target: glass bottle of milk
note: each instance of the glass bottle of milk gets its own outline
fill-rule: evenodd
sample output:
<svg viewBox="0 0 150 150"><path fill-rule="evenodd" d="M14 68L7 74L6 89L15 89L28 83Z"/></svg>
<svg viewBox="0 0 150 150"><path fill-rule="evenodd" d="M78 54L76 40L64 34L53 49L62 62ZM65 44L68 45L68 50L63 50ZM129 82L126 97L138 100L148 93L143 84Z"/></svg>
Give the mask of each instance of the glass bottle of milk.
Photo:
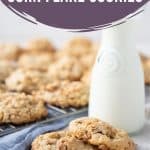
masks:
<svg viewBox="0 0 150 150"><path fill-rule="evenodd" d="M103 30L101 47L98 54L93 70L92 75L90 96L89 117L97 117L115 126L123 129L130 133L136 132L143 127L145 118L144 111L144 101L145 97L144 90L144 78L139 56L136 50L136 41L134 35L136 25L132 20L117 26Z"/></svg>

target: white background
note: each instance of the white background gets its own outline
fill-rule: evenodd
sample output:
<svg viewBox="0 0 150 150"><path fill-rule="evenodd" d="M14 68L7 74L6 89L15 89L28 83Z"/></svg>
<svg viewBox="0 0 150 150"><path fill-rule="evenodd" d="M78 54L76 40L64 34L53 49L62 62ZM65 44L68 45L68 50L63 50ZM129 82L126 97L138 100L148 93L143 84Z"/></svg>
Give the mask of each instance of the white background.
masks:
<svg viewBox="0 0 150 150"><path fill-rule="evenodd" d="M48 27L49 26L41 25L35 25L21 18L13 13L0 2L0 42L18 42L23 43L27 40L37 37L47 37L51 40L57 45L58 45L69 38L75 36L86 36L91 38L97 41L100 41L101 35L101 31L92 32L88 33L72 33ZM137 38L137 45L138 49L150 54L150 3L149 3L146 8L143 14L139 17L138 18L141 24L141 26L139 30L137 31L137 35L134 36Z"/></svg>

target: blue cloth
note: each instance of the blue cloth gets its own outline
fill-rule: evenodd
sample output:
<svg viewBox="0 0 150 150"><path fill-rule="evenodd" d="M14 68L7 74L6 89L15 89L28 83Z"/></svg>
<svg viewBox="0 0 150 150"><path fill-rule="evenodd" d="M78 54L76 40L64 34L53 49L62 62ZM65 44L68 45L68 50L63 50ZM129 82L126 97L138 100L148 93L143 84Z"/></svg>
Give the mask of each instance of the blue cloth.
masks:
<svg viewBox="0 0 150 150"><path fill-rule="evenodd" d="M32 126L17 132L0 138L0 150L29 150L31 144L34 138L39 135L48 132L53 131L60 130L66 127L70 121L74 119L82 116L86 116L87 114L87 112L83 112L83 113L75 115L76 116L65 117L67 118L57 120L50 123L43 124L37 125L39 124L32 125Z"/></svg>

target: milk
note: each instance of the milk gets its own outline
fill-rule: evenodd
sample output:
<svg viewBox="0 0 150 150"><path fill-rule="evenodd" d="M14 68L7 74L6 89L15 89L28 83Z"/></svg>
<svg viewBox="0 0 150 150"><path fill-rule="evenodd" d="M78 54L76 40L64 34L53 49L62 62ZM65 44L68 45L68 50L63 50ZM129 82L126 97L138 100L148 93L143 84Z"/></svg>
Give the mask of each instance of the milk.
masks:
<svg viewBox="0 0 150 150"><path fill-rule="evenodd" d="M97 117L115 126L116 127L121 128L125 130L130 133L136 132L143 127L145 118L144 117L144 97L145 99L144 90L144 80L143 73L139 57L135 47L136 43L134 35L136 25L131 21L128 22L103 31L103 35L101 48L98 54L95 64L93 68L90 94L89 117Z"/></svg>

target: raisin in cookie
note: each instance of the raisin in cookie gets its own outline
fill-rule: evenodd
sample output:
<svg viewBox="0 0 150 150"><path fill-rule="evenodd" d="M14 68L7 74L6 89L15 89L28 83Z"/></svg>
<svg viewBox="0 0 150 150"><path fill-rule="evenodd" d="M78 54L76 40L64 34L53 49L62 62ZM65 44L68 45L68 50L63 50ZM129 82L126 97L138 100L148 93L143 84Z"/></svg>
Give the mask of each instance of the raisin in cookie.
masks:
<svg viewBox="0 0 150 150"><path fill-rule="evenodd" d="M25 54L20 57L18 62L19 66L19 67L27 69L37 70L42 71L46 71L48 70L48 66L55 60L52 59L55 59L51 56L46 54L39 54L41 55L34 54L34 55L32 54L28 55L30 54Z"/></svg>
<svg viewBox="0 0 150 150"><path fill-rule="evenodd" d="M0 60L0 82L3 83L4 83L6 78L17 68L17 65L13 62L2 60Z"/></svg>
<svg viewBox="0 0 150 150"><path fill-rule="evenodd" d="M86 118L81 118L71 122L69 126L69 130L73 136L80 140L81 140L90 144L96 146L101 150L102 148L108 150L135 150L135 146L133 142L129 137L126 132L122 131L124 130L117 129L106 123L94 118L88 118L84 117Z"/></svg>
<svg viewBox="0 0 150 150"><path fill-rule="evenodd" d="M8 123L19 124L27 123L35 121L47 116L47 110L45 106L44 107L44 102L38 99L36 99L32 96L26 95L22 93L21 94L17 93L2 93L4 94L0 94L0 124Z"/></svg>
<svg viewBox="0 0 150 150"><path fill-rule="evenodd" d="M52 105L57 106L62 108L75 107L77 108L86 106L87 104L88 106L89 91L89 87L85 84L81 82L77 81L71 82L65 81L60 84L59 88L57 87L55 87L56 89L52 91L48 90L46 90L38 91L34 94L38 97L42 99L48 103Z"/></svg>
<svg viewBox="0 0 150 150"><path fill-rule="evenodd" d="M34 140L32 144L32 150L99 150L93 146L89 144L87 144L82 141L76 139L76 138L69 136L67 136L67 132L63 131L59 131L61 132L55 132L49 133L42 135L41 135Z"/></svg>
<svg viewBox="0 0 150 150"><path fill-rule="evenodd" d="M33 70L19 69L17 70L10 75L6 80L6 84L9 90L21 92L31 93L32 91L37 90L44 84L46 84L48 82L48 78L47 78L46 74Z"/></svg>
<svg viewBox="0 0 150 150"><path fill-rule="evenodd" d="M67 57L63 57L51 65L49 67L48 73L50 77L58 80L65 80L76 81L81 79L83 73L83 69L81 65L78 61L78 60L72 57L65 56Z"/></svg>

